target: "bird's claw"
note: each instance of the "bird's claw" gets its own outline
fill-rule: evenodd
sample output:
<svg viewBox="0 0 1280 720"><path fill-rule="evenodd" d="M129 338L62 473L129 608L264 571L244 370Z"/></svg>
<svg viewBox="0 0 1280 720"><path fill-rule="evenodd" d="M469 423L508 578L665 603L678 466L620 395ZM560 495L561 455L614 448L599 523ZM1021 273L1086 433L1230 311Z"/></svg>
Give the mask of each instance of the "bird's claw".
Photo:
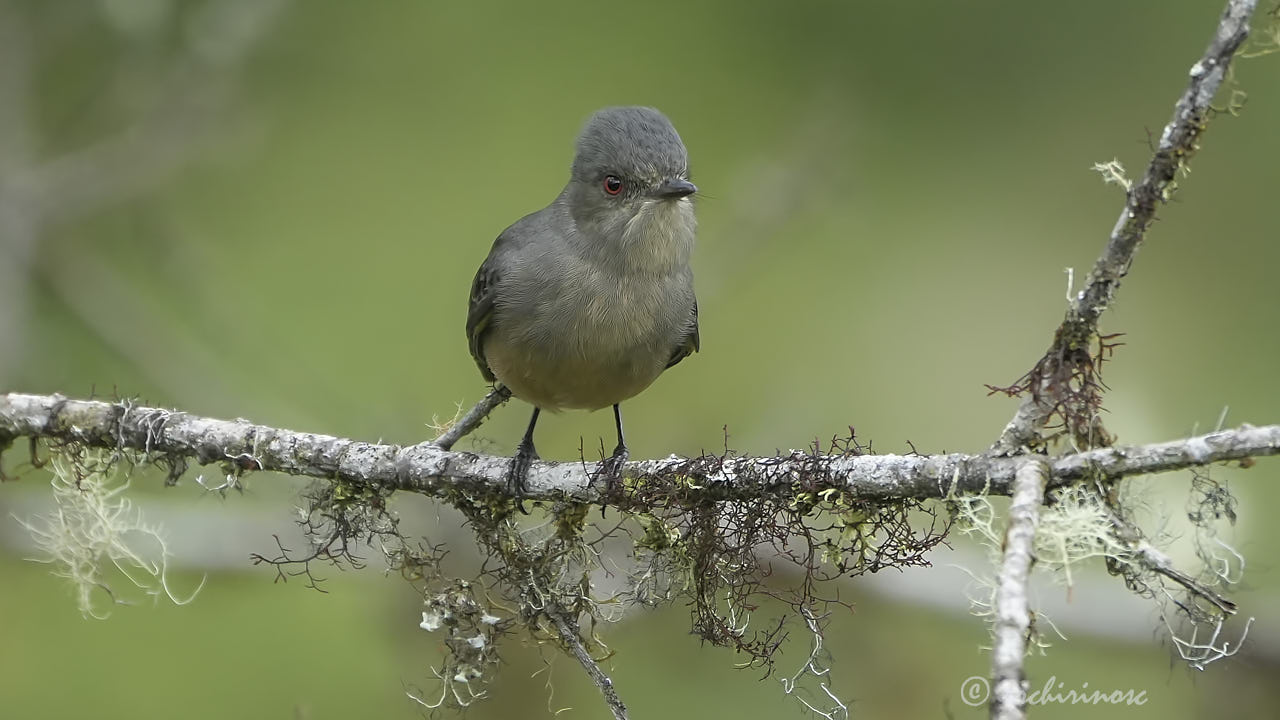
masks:
<svg viewBox="0 0 1280 720"><path fill-rule="evenodd" d="M612 455L602 461L600 465L599 476L603 476L607 482L605 496L611 496L620 489L623 469L629 457L629 451L626 446L620 444L615 449ZM605 506L602 502L601 508L602 518L604 518Z"/></svg>
<svg viewBox="0 0 1280 720"><path fill-rule="evenodd" d="M517 509L523 514L528 515L529 513L524 504L526 488L527 474L533 460L538 459L538 455L532 446L527 446L522 444L517 449L510 466L507 477L507 490L515 500Z"/></svg>

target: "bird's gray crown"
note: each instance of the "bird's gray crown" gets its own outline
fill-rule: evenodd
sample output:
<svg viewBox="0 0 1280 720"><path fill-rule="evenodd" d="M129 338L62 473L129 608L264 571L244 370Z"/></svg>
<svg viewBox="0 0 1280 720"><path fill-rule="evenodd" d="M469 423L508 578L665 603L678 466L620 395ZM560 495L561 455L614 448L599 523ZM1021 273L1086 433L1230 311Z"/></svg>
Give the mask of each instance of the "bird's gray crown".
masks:
<svg viewBox="0 0 1280 720"><path fill-rule="evenodd" d="M593 181L607 174L616 174L652 180L687 176L688 170L687 152L681 139L669 120L660 112L653 108L632 106L605 108L595 113L588 121L578 139L572 174L575 180Z"/></svg>

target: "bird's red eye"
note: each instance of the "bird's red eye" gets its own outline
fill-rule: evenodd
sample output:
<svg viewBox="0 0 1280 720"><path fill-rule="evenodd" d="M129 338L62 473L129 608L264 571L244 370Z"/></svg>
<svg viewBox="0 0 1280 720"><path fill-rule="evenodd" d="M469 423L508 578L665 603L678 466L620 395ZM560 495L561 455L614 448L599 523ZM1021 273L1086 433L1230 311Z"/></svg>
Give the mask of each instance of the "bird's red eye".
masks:
<svg viewBox="0 0 1280 720"><path fill-rule="evenodd" d="M620 193L623 187L623 183L621 179L613 175L607 175L603 181L603 186L606 192L611 195L616 195Z"/></svg>

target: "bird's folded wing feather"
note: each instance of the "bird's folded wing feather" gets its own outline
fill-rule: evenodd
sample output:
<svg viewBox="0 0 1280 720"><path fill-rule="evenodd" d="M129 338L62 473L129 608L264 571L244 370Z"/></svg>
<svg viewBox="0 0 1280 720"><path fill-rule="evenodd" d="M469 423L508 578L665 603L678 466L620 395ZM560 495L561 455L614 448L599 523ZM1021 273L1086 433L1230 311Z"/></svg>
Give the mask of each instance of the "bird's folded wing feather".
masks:
<svg viewBox="0 0 1280 720"><path fill-rule="evenodd" d="M501 235L495 243L494 248L479 269L473 281L470 297L466 325L466 331L470 351L483 377L488 381L493 383L496 379L485 358L483 348L483 339L492 319L499 276L495 255L502 241Z"/></svg>
<svg viewBox="0 0 1280 720"><path fill-rule="evenodd" d="M691 354L700 350L700 338L698 320L698 306L695 298L691 312L692 316L688 331L674 349L668 362L666 368L672 367Z"/></svg>

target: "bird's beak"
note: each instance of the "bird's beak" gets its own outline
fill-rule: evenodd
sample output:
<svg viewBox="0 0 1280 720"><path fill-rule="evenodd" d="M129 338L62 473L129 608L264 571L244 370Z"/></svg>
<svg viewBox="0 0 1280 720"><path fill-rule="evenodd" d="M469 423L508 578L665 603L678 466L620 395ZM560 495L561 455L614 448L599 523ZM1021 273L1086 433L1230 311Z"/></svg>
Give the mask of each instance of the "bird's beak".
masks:
<svg viewBox="0 0 1280 720"><path fill-rule="evenodd" d="M679 178L668 178L659 185L656 192L659 198L682 198L693 194L697 191L697 187L692 183L687 180Z"/></svg>

